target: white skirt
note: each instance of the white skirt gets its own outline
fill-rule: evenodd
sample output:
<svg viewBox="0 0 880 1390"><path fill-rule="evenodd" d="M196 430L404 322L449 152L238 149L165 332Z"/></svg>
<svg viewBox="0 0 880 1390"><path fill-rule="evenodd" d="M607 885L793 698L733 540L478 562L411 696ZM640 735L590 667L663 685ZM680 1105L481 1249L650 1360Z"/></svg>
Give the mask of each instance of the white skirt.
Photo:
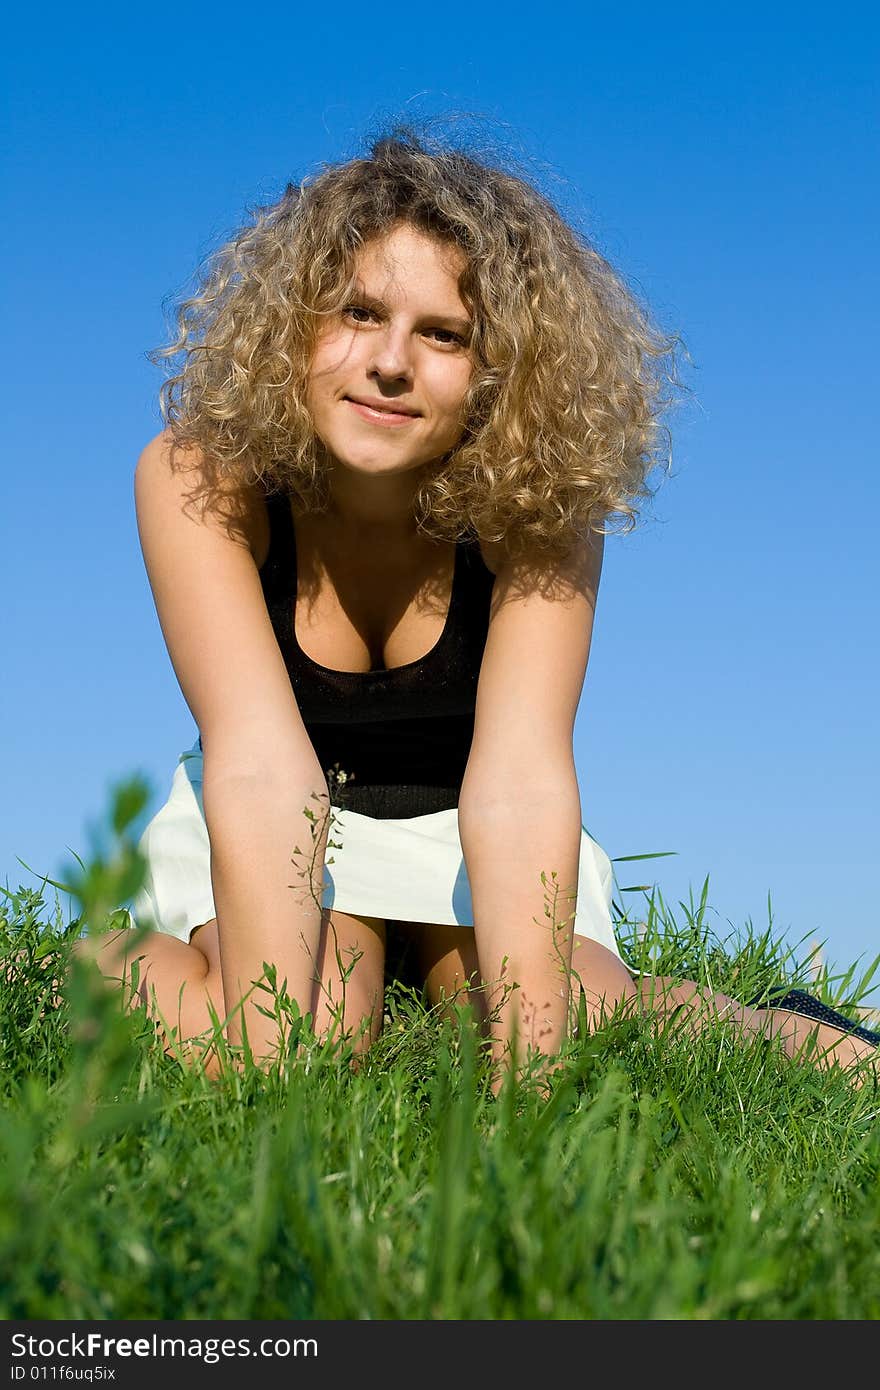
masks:
<svg viewBox="0 0 880 1390"><path fill-rule="evenodd" d="M457 808L401 819L379 819L334 807L324 868L322 907L383 919L466 926L474 926L471 894L459 836ZM147 879L131 905L134 924L160 930L188 942L194 929L216 916L210 873L210 849L202 799L203 759L197 740L192 749L180 754L167 801L148 824L138 845L147 862ZM609 858L582 827L574 934L596 941L620 957L610 917L613 876Z"/></svg>

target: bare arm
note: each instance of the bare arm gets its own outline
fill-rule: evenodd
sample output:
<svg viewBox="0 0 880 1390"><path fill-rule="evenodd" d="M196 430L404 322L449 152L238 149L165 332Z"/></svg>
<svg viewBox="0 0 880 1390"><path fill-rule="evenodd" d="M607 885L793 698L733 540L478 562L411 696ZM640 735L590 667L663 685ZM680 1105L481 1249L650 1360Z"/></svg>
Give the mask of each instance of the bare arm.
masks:
<svg viewBox="0 0 880 1390"><path fill-rule="evenodd" d="M224 998L230 1018L227 1032L231 1042L241 1042L243 1012L250 1044L256 1057L269 1057L278 1041L278 1024L260 1014L258 1006L271 1009L273 1000L263 989L252 990L242 1012L235 1007L263 974L263 962L276 966L278 987L283 983L303 1014L313 1008L316 945L320 928L320 909L329 802L326 785L316 761L313 777L286 780L257 778L205 779L203 790L206 820L211 847L211 874L218 926ZM303 813L306 807L319 818L315 824Z"/></svg>
<svg viewBox="0 0 880 1390"><path fill-rule="evenodd" d="M479 679L474 737L459 800L459 830L474 906L476 944L481 974L488 987L488 1006L500 1005L500 1014L491 1029L496 1060L509 1055L513 1038L552 1056L564 1040L568 1017L569 979L582 821L579 791L573 753L574 722L587 666L602 557L602 537L583 540L569 558L538 577L508 564L499 567L493 592L489 632Z"/></svg>
<svg viewBox="0 0 880 1390"><path fill-rule="evenodd" d="M568 1014L573 917L575 913L581 829L580 800L574 767L567 772L561 768L551 787L541 777L524 777L516 793L489 802L466 801L459 807L459 827L474 907L476 943L481 975L486 985L486 1006L495 1017L491 1028L495 1060L506 1058L515 1038L520 1057L526 1047L553 1055L565 1039Z"/></svg>
<svg viewBox="0 0 880 1390"><path fill-rule="evenodd" d="M209 839L227 1014L268 962L273 964L304 1012L311 1007L313 963L319 941L322 846L317 847L316 902L308 893L297 896L289 885L300 883L292 859L295 844L306 852L313 846L303 808L317 809L311 793L326 793L325 780L302 720L265 603L252 545L255 499L245 490L227 481L220 499L205 506L193 501L205 478L198 451L172 460L169 437L165 433L150 442L139 459L135 475L135 500L141 545L162 631L180 687L201 733L204 761L203 795ZM269 1050L270 1025L251 1002L247 1007L248 1030L256 1050ZM234 1018L229 1030L232 1041L240 1038L241 1017Z"/></svg>

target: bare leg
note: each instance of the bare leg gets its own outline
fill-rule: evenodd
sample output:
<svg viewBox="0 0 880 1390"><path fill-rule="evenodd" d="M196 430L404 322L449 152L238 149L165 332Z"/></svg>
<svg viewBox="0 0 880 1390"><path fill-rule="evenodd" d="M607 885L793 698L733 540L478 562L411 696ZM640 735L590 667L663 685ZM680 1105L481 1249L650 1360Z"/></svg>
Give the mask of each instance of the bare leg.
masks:
<svg viewBox="0 0 880 1390"><path fill-rule="evenodd" d="M95 961L110 988L122 988L132 1009L142 1004L155 1020L166 1042L166 1050L173 1055L179 1046L187 1056L195 1039L207 1042L215 1030L209 1007L214 1008L220 1024L225 1020L216 918L193 931L189 945L169 934L157 931L149 933L135 946L131 943L132 932L127 930L82 939L72 948L79 957ZM216 1075L221 1067L214 1049L205 1059L208 1075ZM132 989L133 965L137 964L137 990Z"/></svg>
<svg viewBox="0 0 880 1390"><path fill-rule="evenodd" d="M129 929L79 941L73 949L81 957L95 960L110 988L124 988L131 1007L144 1006L162 1031L168 1052L175 1055L176 1045L182 1047L185 1056L201 1053L215 1031L209 1007L213 1007L221 1024L225 1017L218 928L216 917L195 929L188 944L169 934L157 931L147 934L135 948ZM370 1019L370 1038L381 1025L381 964L384 960L384 924L375 919L358 919L342 913L325 912L322 924L320 961L326 977L321 995L314 1004L316 1031L329 1028L343 993L336 957L337 944L343 967L351 966L353 952L363 953L345 986L344 1026L356 1029L365 1015ZM215 1077L222 1070L215 1047L204 1057L207 1074ZM132 992L132 966L138 962L138 989ZM378 973L379 987L371 989L368 975L374 981Z"/></svg>
<svg viewBox="0 0 880 1390"><path fill-rule="evenodd" d="M415 953L419 972L424 980L430 1006L444 1013L450 1013L449 1004L470 1005L481 1028L485 1032L487 1017L485 994L481 987L474 932L472 928L453 925L424 924L400 921L394 923L395 929L408 939Z"/></svg>
<svg viewBox="0 0 880 1390"><path fill-rule="evenodd" d="M694 1035L710 1024L725 1019L746 1037L778 1037L787 1056L794 1060L809 1061L816 1065L853 1068L879 1054L872 1044L784 1009L754 1009L724 994L700 986L692 981L675 981L669 977L645 977L636 983L616 956L596 942L576 937L573 953L573 970L580 979L590 1028L596 1028L621 1003L626 1011L638 1007L641 1013L652 1015L660 1031L684 1028ZM864 1080L864 1073L854 1079L858 1085Z"/></svg>
<svg viewBox="0 0 880 1390"><path fill-rule="evenodd" d="M583 998L589 1030L594 1031L614 1013L651 1015L661 1032L685 1026L693 1035L717 1020L728 1020L746 1037L779 1037L786 1055L795 1060L808 1060L819 1066L855 1067L872 1057L878 1057L878 1050L871 1044L786 1010L751 1008L722 993L704 989L692 981L674 981L668 977L646 978L637 983L616 955L593 940L576 936L573 951L573 1007ZM470 1003L485 1028L486 1008L480 980L473 929L464 927L397 922L394 927L411 938L431 1006L442 1008L452 999Z"/></svg>
<svg viewBox="0 0 880 1390"><path fill-rule="evenodd" d="M793 1060L808 1061L820 1067L839 1066L850 1070L878 1056L878 1048L869 1042L856 1038L832 1026L819 1023L790 1011L775 1008L757 1009L690 981L676 983L669 976L642 980L640 990L644 1007L655 1014L662 1027L672 1030L682 1026L696 1033L709 1022L721 1019L729 1020L745 1035L755 1037L778 1037L787 1056ZM866 1067L864 1073L854 1079L861 1085L870 1070Z"/></svg>
<svg viewBox="0 0 880 1390"><path fill-rule="evenodd" d="M625 1013L637 1012L639 1007L639 992L635 981L618 956L595 941L575 935L572 956L572 1008L577 1013L579 1002L578 989L584 1003L589 1031L593 1031L620 1008Z"/></svg>

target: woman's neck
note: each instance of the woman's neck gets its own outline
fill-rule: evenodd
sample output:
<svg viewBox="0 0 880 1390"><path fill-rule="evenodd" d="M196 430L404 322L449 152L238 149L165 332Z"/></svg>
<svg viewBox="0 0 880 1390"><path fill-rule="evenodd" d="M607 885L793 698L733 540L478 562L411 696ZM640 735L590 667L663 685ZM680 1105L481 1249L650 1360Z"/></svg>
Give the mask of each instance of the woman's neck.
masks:
<svg viewBox="0 0 880 1390"><path fill-rule="evenodd" d="M331 475L329 507L326 512L320 514L326 528L355 542L359 539L380 541L384 538L391 542L414 540L419 534L412 509L418 482L413 475L389 477L351 478L338 471Z"/></svg>

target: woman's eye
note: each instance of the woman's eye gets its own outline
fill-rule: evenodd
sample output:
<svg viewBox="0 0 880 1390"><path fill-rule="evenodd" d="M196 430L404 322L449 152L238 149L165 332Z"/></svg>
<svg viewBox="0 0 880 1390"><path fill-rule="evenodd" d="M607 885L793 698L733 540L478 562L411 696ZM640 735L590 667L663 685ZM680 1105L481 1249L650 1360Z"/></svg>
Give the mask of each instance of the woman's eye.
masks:
<svg viewBox="0 0 880 1390"><path fill-rule="evenodd" d="M427 329L428 335L433 337L440 344L446 346L464 346L464 339L453 331L441 328Z"/></svg>
<svg viewBox="0 0 880 1390"><path fill-rule="evenodd" d="M364 306L360 305L348 305L343 311L343 315L357 323L367 323L373 316L373 312Z"/></svg>

